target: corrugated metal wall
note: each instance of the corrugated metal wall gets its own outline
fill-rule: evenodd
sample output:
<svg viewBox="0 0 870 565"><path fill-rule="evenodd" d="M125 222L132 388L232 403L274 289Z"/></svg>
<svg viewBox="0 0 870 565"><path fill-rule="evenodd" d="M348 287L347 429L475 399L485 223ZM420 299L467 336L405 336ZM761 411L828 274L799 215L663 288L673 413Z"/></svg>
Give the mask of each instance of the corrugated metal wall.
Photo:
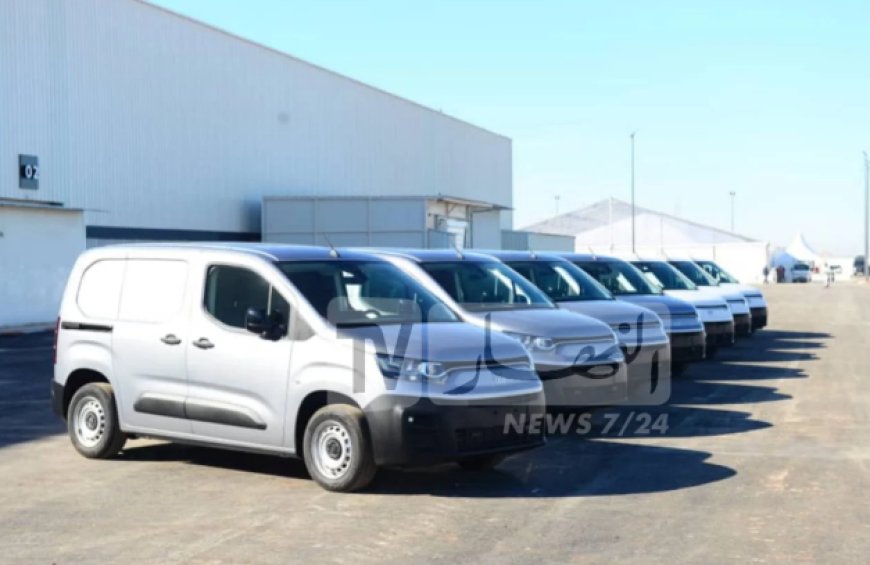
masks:
<svg viewBox="0 0 870 565"><path fill-rule="evenodd" d="M214 230L241 232L259 231L260 199L266 195L449 195L511 206L511 140L332 73L135 0L3 0L0 9L0 197L50 200L85 209L87 225ZM18 153L38 155L42 169L39 191L19 190L16 176Z"/></svg>

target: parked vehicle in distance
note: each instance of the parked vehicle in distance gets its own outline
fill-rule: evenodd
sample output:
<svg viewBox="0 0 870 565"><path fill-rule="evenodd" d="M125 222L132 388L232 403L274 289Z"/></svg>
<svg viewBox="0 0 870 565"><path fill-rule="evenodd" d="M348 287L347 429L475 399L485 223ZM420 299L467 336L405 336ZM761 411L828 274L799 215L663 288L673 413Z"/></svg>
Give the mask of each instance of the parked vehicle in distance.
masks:
<svg viewBox="0 0 870 565"><path fill-rule="evenodd" d="M853 274L856 276L863 276L864 272L865 264L865 259L863 255L856 255L853 261Z"/></svg>
<svg viewBox="0 0 870 565"><path fill-rule="evenodd" d="M752 323L752 330L761 329L767 325L768 317L768 310L766 301L762 293L759 289L752 286L743 284L714 261L710 260L695 260L695 263L705 270L712 278L718 282L720 287L727 289L732 289L741 293L746 299L749 305Z"/></svg>
<svg viewBox="0 0 870 565"><path fill-rule="evenodd" d="M810 265L805 263L795 263L791 268L792 283L807 283L811 282L812 274Z"/></svg>
<svg viewBox="0 0 870 565"><path fill-rule="evenodd" d="M573 264L557 255L544 253L516 251L485 251L500 260L531 282L548 296L558 307L594 318L608 324L618 337L628 366L629 391L632 403L654 395L658 382L654 382L658 367L670 362L670 344L662 321L653 311L631 303L616 300L610 292L594 279Z"/></svg>
<svg viewBox="0 0 870 565"><path fill-rule="evenodd" d="M627 400L627 373L624 356L617 337L608 325L590 317L560 309L537 287L494 257L476 252L440 249L378 251L384 257L391 257L415 276L425 280L443 294L442 298L459 311L463 320L496 330L513 337L528 348L543 384L548 407L573 408L616 404Z"/></svg>
<svg viewBox="0 0 870 565"><path fill-rule="evenodd" d="M726 301L722 298L713 294L701 292L693 282L666 261L655 259L629 261L638 268L650 282L659 287L667 294L690 302L698 311L705 328L707 357L712 357L717 351L719 347L733 345L735 336L733 316Z"/></svg>
<svg viewBox="0 0 870 565"><path fill-rule="evenodd" d="M748 336L752 334L753 328L749 304L741 291L720 287L718 282L692 260L671 260L667 261L694 283L700 290L712 293L722 297L726 301L734 319L736 336Z"/></svg>
<svg viewBox="0 0 870 565"><path fill-rule="evenodd" d="M86 458L109 458L121 450L130 435L303 458L310 475L327 490L348 491L362 488L372 480L378 466L454 461L474 469L494 465L506 454L540 445L544 438L535 429L489 434L492 429L503 430L507 414L544 414L542 387L526 350L516 341L465 323L435 294L392 263L369 253L299 246L226 244L109 246L90 250L80 256L69 277L58 320L52 399L54 410L66 419L72 444Z"/></svg>
<svg viewBox="0 0 870 565"><path fill-rule="evenodd" d="M559 254L600 282L617 300L633 303L653 311L662 319L670 342L672 365L673 371L678 374L684 370L687 364L704 359L706 338L705 330L698 311L693 305L685 300L665 294L660 287L651 283L636 267L625 261L614 257L588 254Z"/></svg>

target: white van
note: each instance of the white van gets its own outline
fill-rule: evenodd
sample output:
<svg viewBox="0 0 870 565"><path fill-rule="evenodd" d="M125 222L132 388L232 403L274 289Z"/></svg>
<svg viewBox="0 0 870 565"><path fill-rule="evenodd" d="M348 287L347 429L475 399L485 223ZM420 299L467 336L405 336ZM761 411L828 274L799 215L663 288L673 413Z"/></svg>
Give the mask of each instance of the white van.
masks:
<svg viewBox="0 0 870 565"><path fill-rule="evenodd" d="M540 445L544 439L536 430L518 427L515 422L537 419L544 409L543 391L528 352L515 340L464 323L437 296L393 264L370 254L310 247L231 244L110 246L85 252L75 263L63 298L56 337L56 360L52 390L54 411L66 419L73 446L86 457L107 458L121 450L129 436L147 437L303 458L310 475L326 489L341 491L360 489L373 478L377 465L429 463L450 460L475 469L495 465L505 454ZM515 424L508 429L504 421L511 416Z"/></svg>

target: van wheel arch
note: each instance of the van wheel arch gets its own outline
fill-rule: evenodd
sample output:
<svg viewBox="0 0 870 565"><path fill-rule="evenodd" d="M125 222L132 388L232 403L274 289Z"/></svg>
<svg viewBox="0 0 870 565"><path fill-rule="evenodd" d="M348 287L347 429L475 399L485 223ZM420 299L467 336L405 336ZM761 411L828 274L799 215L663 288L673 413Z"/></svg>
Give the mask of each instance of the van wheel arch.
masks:
<svg viewBox="0 0 870 565"><path fill-rule="evenodd" d="M66 418L70 403L72 398L79 389L87 384L99 382L111 384L107 377L101 373L97 371L89 369L77 369L69 375L64 386L62 412L64 419Z"/></svg>
<svg viewBox="0 0 870 565"><path fill-rule="evenodd" d="M305 430L308 423L312 416L321 408L328 405L341 404L348 405L362 409L353 399L343 394L332 391L314 391L307 395L299 406L296 417L294 439L294 448L297 456L302 457Z"/></svg>

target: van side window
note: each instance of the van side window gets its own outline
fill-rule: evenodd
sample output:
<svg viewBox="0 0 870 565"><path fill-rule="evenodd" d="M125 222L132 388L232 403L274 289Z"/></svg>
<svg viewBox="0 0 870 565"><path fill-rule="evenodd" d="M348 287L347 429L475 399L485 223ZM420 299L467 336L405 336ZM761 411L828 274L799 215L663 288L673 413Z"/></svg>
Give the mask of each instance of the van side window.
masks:
<svg viewBox="0 0 870 565"><path fill-rule="evenodd" d="M187 263L178 260L128 259L120 307L119 319L127 321L153 323L169 321L181 311L183 305L187 279Z"/></svg>
<svg viewBox="0 0 870 565"><path fill-rule="evenodd" d="M206 278L204 298L205 309L216 319L231 327L244 328L245 315L249 307L265 311L269 315L278 315L286 325L289 319L290 307L286 300L259 275L245 268L221 265L217 265L209 268Z"/></svg>
<svg viewBox="0 0 870 565"><path fill-rule="evenodd" d="M120 301L122 284L124 277L125 263L121 260L101 260L95 262L86 269L81 278L76 299L77 304L83 314L91 318L117 319Z"/></svg>

